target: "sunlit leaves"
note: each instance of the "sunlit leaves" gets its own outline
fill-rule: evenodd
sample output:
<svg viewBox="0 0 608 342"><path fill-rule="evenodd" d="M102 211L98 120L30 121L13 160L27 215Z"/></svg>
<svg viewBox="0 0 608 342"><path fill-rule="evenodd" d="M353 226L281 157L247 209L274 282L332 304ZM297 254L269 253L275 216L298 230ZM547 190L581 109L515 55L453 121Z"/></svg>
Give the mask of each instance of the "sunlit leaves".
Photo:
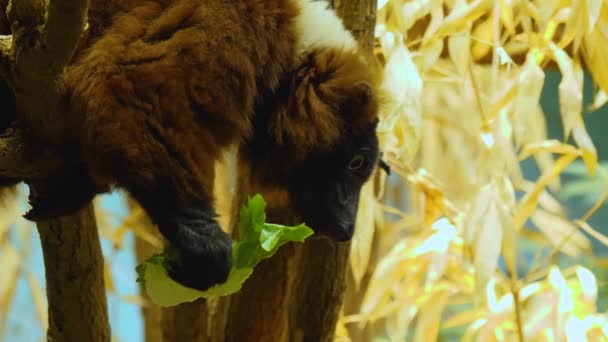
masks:
<svg viewBox="0 0 608 342"><path fill-rule="evenodd" d="M507 243L508 261L509 268L513 270L515 266L514 255L516 248L513 237L514 232L507 231L515 229L511 224L511 208L509 204L514 197L512 188L507 178L503 178L482 187L470 207L468 214L465 219L465 241L472 246L473 260L477 292L480 293L487 283L494 275L503 244L503 236L508 235Z"/></svg>
<svg viewBox="0 0 608 342"><path fill-rule="evenodd" d="M516 141L521 144L535 141L532 131L536 125L534 121L535 112L539 102L544 82L545 75L543 70L537 63L533 53L529 53L524 64L517 80L517 95L514 104L514 112L513 116Z"/></svg>
<svg viewBox="0 0 608 342"><path fill-rule="evenodd" d="M411 54L402 41L398 40L393 51L389 54L389 59L384 71L385 75L384 89L389 97L382 113L383 119L378 130L381 138L384 151L388 153L393 153L401 157L413 158L418 149L421 133L421 101L423 82L412 59Z"/></svg>
<svg viewBox="0 0 608 342"><path fill-rule="evenodd" d="M532 189L528 190L519 203L513 219L515 227L519 228L523 226L525 222L530 216L535 209L542 194L546 187L556 178L560 175L567 166L575 160L577 156L574 154L566 154L558 159L555 163L553 168L543 173L539 179L534 185Z"/></svg>
<svg viewBox="0 0 608 342"><path fill-rule="evenodd" d="M4 332L7 321L7 316L12 303L13 298L17 285L19 270L21 259L17 251L10 245L4 245L0 251L0 260L3 262L2 267L2 277L0 277L0 333Z"/></svg>
<svg viewBox="0 0 608 342"><path fill-rule="evenodd" d="M587 237L579 231L577 226L567 219L559 215L540 209L536 209L530 218L541 232L542 231L551 243L562 252L575 257L579 257L582 253L589 252L591 248L591 244Z"/></svg>
<svg viewBox="0 0 608 342"><path fill-rule="evenodd" d="M601 0L589 0L589 2L596 2L595 6L602 6L600 11L593 13L602 13L589 35L584 37L582 51L593 78L605 93L608 92L608 68L605 67L608 60L608 36L608 4L601 5Z"/></svg>
<svg viewBox="0 0 608 342"><path fill-rule="evenodd" d="M598 167L596 148L583 122L583 68L587 68L600 87L589 110L596 110L607 102L608 20L605 1L508 0L486 1L464 0L389 0L379 13L378 55L383 56L384 66L396 70L394 57L404 40L409 58L405 62L411 76L422 80L421 105L411 105L422 120L420 135L404 130L405 116L383 121L382 136L393 157L397 172L410 186L410 206L392 208L413 219L405 232L405 224L386 225L390 237L381 236L381 243L392 250L384 253L371 279L361 312L353 321L372 322L385 318L384 330L392 339L414 338L426 313L432 313L435 320L443 320L442 288L448 283L454 291L447 293L446 307L450 308L459 292L469 300L483 298L450 318L441 327L467 326L463 341L516 340L520 333L528 340L557 340L562 337L598 336L608 330L605 317L597 313L594 306L576 310L577 304L594 297L594 269L578 270L579 286L572 277L574 272L556 268L565 281L556 283L556 272L545 268L563 254L576 258L591 255L591 241L608 242L606 237L588 224L587 220L607 196L601 177L589 183ZM549 63L562 74L558 102L566 138L573 138L573 143L548 139L544 113L539 104ZM578 174L578 183L567 183L564 193L594 197L587 204L594 207L581 219L572 219L560 202L561 175L579 159L585 167ZM547 244L551 253L534 261L532 276L519 279L524 258L517 253L533 240L535 244ZM534 158L541 174L536 179L523 179L519 164L529 158ZM419 143L415 159L402 152L408 137ZM392 81L386 90L396 94L407 85ZM519 327L515 312L525 318ZM436 295L438 304L426 299ZM556 301L562 304L557 308L550 306ZM452 263L454 257L461 258L457 264ZM403 232L389 230L399 226Z"/></svg>
<svg viewBox="0 0 608 342"><path fill-rule="evenodd" d="M27 276L27 280L36 312L37 319L42 325L43 330L46 330L48 323L48 314L47 305L46 292L44 288L36 276L32 273L28 272Z"/></svg>

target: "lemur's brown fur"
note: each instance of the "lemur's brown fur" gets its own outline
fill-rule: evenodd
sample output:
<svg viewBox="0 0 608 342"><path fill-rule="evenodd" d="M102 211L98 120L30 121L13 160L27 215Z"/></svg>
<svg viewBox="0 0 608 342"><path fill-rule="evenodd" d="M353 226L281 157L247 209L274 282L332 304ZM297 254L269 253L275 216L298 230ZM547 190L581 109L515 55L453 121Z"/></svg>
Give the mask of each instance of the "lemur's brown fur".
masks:
<svg viewBox="0 0 608 342"><path fill-rule="evenodd" d="M213 182L213 163L224 148L245 138L250 132L250 117L259 94L273 89L292 62L294 34L289 21L298 13L289 1L279 0L237 1L232 2L177 0L170 7L160 2L145 2L116 20L99 41L95 43L84 57L66 71L65 83L69 86L75 130L79 135L83 153L95 181L103 188L113 181L145 185L159 181L169 182L171 187L199 195L208 194ZM242 25L244 18L255 25Z"/></svg>

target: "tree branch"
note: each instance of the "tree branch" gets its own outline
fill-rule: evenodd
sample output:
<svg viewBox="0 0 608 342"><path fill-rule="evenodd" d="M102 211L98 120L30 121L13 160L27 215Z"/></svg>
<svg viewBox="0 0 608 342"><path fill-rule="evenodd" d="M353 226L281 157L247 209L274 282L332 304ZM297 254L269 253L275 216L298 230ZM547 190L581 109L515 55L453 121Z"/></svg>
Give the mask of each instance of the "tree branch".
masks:
<svg viewBox="0 0 608 342"><path fill-rule="evenodd" d="M73 55L79 42L86 23L88 3L87 0L50 0L48 7L48 14L46 23L43 30L41 44L42 58L53 75L58 75L69 62Z"/></svg>
<svg viewBox="0 0 608 342"><path fill-rule="evenodd" d="M110 334L103 276L103 260L95 218L93 205L91 203L79 212L59 219L39 222L37 224L43 251L48 302L49 320L47 341L110 341Z"/></svg>
<svg viewBox="0 0 608 342"><path fill-rule="evenodd" d="M0 178L28 179L42 179L55 172L61 169L63 162L54 150L46 148L39 144L31 143L31 140L27 138L24 131L16 129L9 129L0 134Z"/></svg>
<svg viewBox="0 0 608 342"><path fill-rule="evenodd" d="M48 14L44 23L44 0L18 1L12 0L7 11L12 29L15 49L13 53L15 57L14 71L17 76L14 86L19 120L32 130L36 137L42 140L58 144L64 142L67 135L66 121L59 106L59 96L57 86L57 81L65 67L69 62L77 47L83 32L88 0L50 0L48 6Z"/></svg>

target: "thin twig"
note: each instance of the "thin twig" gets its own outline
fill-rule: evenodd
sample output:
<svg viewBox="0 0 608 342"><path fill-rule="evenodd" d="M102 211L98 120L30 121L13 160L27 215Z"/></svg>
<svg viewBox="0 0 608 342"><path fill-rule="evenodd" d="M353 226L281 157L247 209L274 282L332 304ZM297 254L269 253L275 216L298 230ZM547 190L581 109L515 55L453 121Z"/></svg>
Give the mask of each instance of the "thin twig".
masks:
<svg viewBox="0 0 608 342"><path fill-rule="evenodd" d="M608 199L608 193L604 193L588 211L579 219L574 221L580 221L585 222L597 212L601 207ZM550 253L544 260L552 260L562 249L567 242L579 231L580 227L577 226L577 229L573 229L570 233L561 240L559 244L552 249ZM541 262L538 262L529 270L526 276L526 279L533 279L534 273L538 271L542 264Z"/></svg>

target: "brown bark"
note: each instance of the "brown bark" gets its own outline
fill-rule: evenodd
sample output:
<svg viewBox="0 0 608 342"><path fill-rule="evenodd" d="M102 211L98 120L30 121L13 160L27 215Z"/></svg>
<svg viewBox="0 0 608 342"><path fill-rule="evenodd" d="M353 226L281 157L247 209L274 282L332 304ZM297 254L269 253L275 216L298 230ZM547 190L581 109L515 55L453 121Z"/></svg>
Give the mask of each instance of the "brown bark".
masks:
<svg viewBox="0 0 608 342"><path fill-rule="evenodd" d="M291 244L283 247L271 258L263 261L256 268L254 273L239 292L231 296L228 311L228 318L225 330L225 341L290 341L290 312L299 308L293 304L294 292L300 286L296 283L299 277L297 273L300 265L303 252L302 247Z"/></svg>
<svg viewBox="0 0 608 342"><path fill-rule="evenodd" d="M337 243L324 239L313 239L302 245L302 261L296 270L300 270L294 300L292 304L290 341L333 341L335 330L343 300L346 285L345 278L348 268L348 258L350 247L350 243Z"/></svg>
<svg viewBox="0 0 608 342"><path fill-rule="evenodd" d="M48 341L110 341L110 332L109 327L103 275L103 260L94 213L93 205L89 204L85 208L74 214L57 219L37 222L41 241L46 273L46 285L47 289L49 321L47 336Z"/></svg>
<svg viewBox="0 0 608 342"><path fill-rule="evenodd" d="M343 20L345 27L351 31L363 49L371 54L373 52L374 40L374 35L376 19L377 0L330 0L331 4L335 8L337 13Z"/></svg>
<svg viewBox="0 0 608 342"><path fill-rule="evenodd" d="M163 340L167 342L171 341L180 342L207 342L207 306L204 299L200 299L189 303L184 303L174 307L166 308L162 310L162 322Z"/></svg>

